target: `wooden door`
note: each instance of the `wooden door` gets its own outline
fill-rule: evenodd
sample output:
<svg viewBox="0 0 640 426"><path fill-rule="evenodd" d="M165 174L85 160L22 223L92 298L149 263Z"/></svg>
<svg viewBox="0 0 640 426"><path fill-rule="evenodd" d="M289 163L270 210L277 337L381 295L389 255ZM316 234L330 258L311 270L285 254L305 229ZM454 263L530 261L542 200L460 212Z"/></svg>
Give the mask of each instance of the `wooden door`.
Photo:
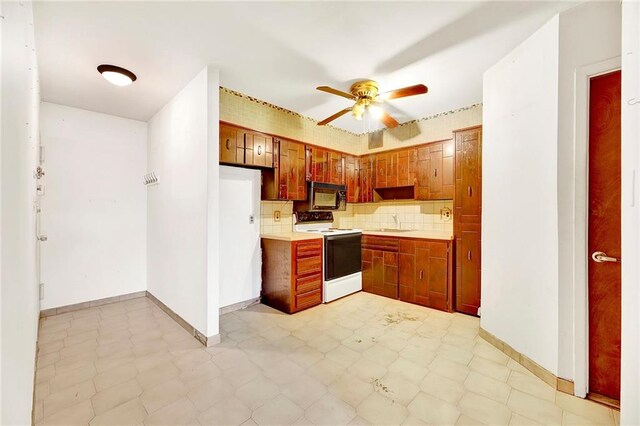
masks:
<svg viewBox="0 0 640 426"><path fill-rule="evenodd" d="M343 177L343 156L340 152L331 151L329 154L329 182L333 184L344 184Z"/></svg>
<svg viewBox="0 0 640 426"><path fill-rule="evenodd" d="M398 187L398 151L393 151L388 153L387 152L387 156L386 167L387 167L386 174L386 187Z"/></svg>
<svg viewBox="0 0 640 426"><path fill-rule="evenodd" d="M386 154L376 154L375 159L375 173L374 171L375 179L374 188L386 188L387 166L387 158Z"/></svg>
<svg viewBox="0 0 640 426"><path fill-rule="evenodd" d="M426 146L421 146L417 148L417 167L416 174L415 197L418 200L429 200L429 173L430 169L429 162L429 145Z"/></svg>
<svg viewBox="0 0 640 426"><path fill-rule="evenodd" d="M595 394L619 400L620 396L621 316L621 263L617 261L606 261L594 253L602 252L604 256L616 259L621 259L621 71L615 72L592 78L590 82L589 129L589 183L588 248L589 257L588 266L589 330L589 394Z"/></svg>
<svg viewBox="0 0 640 426"><path fill-rule="evenodd" d="M220 153L219 163L242 164L244 161L244 149L238 150L237 147L237 142L238 136L242 141L242 132L238 131L235 127L229 126L221 123L219 129Z"/></svg>

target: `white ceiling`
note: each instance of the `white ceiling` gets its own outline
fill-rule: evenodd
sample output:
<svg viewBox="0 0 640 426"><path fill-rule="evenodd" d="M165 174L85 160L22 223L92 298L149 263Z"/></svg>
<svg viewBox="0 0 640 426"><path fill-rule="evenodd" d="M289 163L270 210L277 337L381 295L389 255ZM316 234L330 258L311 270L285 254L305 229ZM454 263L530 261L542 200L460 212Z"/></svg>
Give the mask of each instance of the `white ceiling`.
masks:
<svg viewBox="0 0 640 426"><path fill-rule="evenodd" d="M346 91L356 79L374 78L384 91L419 83L429 86L429 94L389 102L388 111L401 123L482 101L482 73L556 13L576 4L563 1L502 2L474 1L467 2L43 2L34 4L36 38L42 100L145 121L149 119L207 64L219 68L221 85L319 120L350 105L349 100L316 91L317 85L328 85ZM138 80L129 87L116 87L103 80L95 68L103 63L125 67L137 74ZM363 132L363 124L346 115L331 124L356 133Z"/></svg>

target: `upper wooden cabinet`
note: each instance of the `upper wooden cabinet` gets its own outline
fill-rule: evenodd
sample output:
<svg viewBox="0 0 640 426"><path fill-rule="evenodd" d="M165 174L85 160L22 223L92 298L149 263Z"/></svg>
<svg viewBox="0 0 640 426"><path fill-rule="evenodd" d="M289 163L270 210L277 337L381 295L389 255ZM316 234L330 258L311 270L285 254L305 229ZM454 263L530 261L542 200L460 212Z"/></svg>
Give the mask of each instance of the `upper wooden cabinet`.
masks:
<svg viewBox="0 0 640 426"><path fill-rule="evenodd" d="M344 157L345 171L345 183L347 187L347 202L356 203L359 201L360 197L359 192L360 192L359 171L359 159L354 156L348 155Z"/></svg>
<svg viewBox="0 0 640 426"><path fill-rule="evenodd" d="M455 152L455 146L453 140L437 142L421 146L417 148L417 179L415 191L416 200L432 200L453 199L455 184L454 164Z"/></svg>
<svg viewBox="0 0 640 426"><path fill-rule="evenodd" d="M329 183L329 150L313 146L307 146L307 159L309 172L308 175L308 180L318 182Z"/></svg>
<svg viewBox="0 0 640 426"><path fill-rule="evenodd" d="M220 135L219 139L220 145L220 163L273 168L273 138L268 135L239 128L222 123L220 123Z"/></svg>
<svg viewBox="0 0 640 426"><path fill-rule="evenodd" d="M345 184L344 165L344 158L343 154L335 151L329 151L329 183L334 184Z"/></svg>
<svg viewBox="0 0 640 426"><path fill-rule="evenodd" d="M279 159L277 170L277 179L279 187L278 194L278 199L283 200L305 200L307 193L305 160L306 156L305 145L295 141L284 139L273 139L278 146Z"/></svg>
<svg viewBox="0 0 640 426"><path fill-rule="evenodd" d="M357 202L365 203L373 201L373 188L374 182L375 160L375 156L370 155L368 156L364 156L359 159L359 196Z"/></svg>

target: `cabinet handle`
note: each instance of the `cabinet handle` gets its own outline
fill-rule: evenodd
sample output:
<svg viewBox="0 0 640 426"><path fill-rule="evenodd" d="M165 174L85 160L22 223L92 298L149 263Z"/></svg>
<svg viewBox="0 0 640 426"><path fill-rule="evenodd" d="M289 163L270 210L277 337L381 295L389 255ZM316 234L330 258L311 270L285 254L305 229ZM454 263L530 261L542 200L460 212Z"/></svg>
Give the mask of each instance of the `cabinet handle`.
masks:
<svg viewBox="0 0 640 426"><path fill-rule="evenodd" d="M261 155L262 147L259 145L257 149L257 154L260 155Z"/></svg>
<svg viewBox="0 0 640 426"><path fill-rule="evenodd" d="M470 262L471 260L471 255L472 257L471 252L471 250L468 250L467 254L467 258Z"/></svg>
<svg viewBox="0 0 640 426"><path fill-rule="evenodd" d="M468 186L468 196L471 197L472 195L472 187L470 186Z"/></svg>
<svg viewBox="0 0 640 426"><path fill-rule="evenodd" d="M230 139L226 139L226 149L230 149L231 148Z"/></svg>
<svg viewBox="0 0 640 426"><path fill-rule="evenodd" d="M434 173L434 177L437 177L438 171L437 173L437 168L435 168Z"/></svg>
<svg viewBox="0 0 640 426"><path fill-rule="evenodd" d="M294 168L291 168L290 174L293 179L295 176L295 172Z"/></svg>
<svg viewBox="0 0 640 426"><path fill-rule="evenodd" d="M422 280L423 278L423 270L421 270L419 275L419 279Z"/></svg>

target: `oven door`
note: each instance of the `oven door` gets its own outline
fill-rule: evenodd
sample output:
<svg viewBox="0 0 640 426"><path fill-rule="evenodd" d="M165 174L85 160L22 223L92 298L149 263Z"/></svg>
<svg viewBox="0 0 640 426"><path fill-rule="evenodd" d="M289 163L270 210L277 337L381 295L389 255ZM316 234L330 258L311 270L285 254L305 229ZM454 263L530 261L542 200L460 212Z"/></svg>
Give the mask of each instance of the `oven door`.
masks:
<svg viewBox="0 0 640 426"><path fill-rule="evenodd" d="M362 270L361 253L361 245L362 233L356 233L352 234L325 236L325 270L324 279L328 281L353 274Z"/></svg>

